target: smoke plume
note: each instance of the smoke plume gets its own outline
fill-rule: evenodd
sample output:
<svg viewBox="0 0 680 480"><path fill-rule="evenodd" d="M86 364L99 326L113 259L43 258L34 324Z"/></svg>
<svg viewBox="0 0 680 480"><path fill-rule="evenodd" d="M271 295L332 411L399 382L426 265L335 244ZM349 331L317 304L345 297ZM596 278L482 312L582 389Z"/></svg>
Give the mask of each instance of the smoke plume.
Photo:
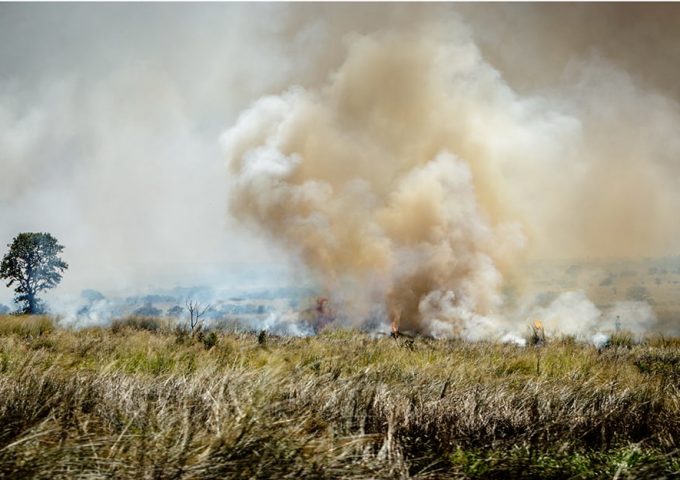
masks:
<svg viewBox="0 0 680 480"><path fill-rule="evenodd" d="M502 332L504 302L501 287L506 279L518 280L517 260L523 256L636 255L667 249L678 226L672 218L679 204L672 180L677 177L671 157L680 153L677 137L680 118L676 103L657 94L639 89L627 74L596 57L567 69L571 80L562 89L540 95L519 95L485 59L464 25L453 16L444 20L422 21L409 28L343 36L346 57L319 88L290 87L283 94L263 97L246 110L222 139L233 177L230 213L263 229L284 244L315 272L328 291L351 300L352 317L360 318L376 301L400 328L435 334L445 325L452 334L478 338L491 331ZM583 322L591 323L601 314L593 305L584 312ZM579 330L562 315L564 333Z"/></svg>

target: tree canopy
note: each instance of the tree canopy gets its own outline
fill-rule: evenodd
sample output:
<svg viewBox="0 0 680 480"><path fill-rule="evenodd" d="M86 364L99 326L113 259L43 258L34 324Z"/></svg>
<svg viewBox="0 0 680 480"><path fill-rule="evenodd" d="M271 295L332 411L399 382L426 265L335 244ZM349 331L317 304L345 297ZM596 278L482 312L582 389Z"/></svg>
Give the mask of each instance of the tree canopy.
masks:
<svg viewBox="0 0 680 480"><path fill-rule="evenodd" d="M15 286L15 301L20 307L21 313L34 314L44 312L44 303L36 296L39 292L53 288L63 279L61 273L68 268L68 264L59 257L64 248L50 233L19 233L8 246L10 250L3 258L0 267L0 278L7 280L7 287Z"/></svg>

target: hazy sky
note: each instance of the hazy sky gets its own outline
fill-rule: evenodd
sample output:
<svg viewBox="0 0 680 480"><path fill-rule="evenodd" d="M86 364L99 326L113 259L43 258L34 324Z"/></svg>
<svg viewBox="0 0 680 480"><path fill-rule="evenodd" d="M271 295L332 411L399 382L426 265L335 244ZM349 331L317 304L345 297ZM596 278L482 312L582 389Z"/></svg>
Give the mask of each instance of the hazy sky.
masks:
<svg viewBox="0 0 680 480"><path fill-rule="evenodd" d="M240 272L262 271L272 266L298 265L269 233L244 227L227 213L230 178L220 137L258 97L280 94L293 85L313 91L324 88L344 61L355 35L400 32L418 24L447 20L478 48L485 71L493 71L509 95L580 121L578 129L596 132L584 140L590 155L615 152L624 157L634 150L654 168L650 178L641 182L637 168L624 169L597 205L579 203L568 194L558 194L550 212L525 212L519 216L536 225L537 245L551 232L564 241L562 251L542 250L542 254L561 256L602 253L616 241L604 231L629 238L616 253L624 255L678 252L677 198L679 133L680 5L579 5L492 4L424 5L356 4L4 4L0 5L0 244L5 245L20 231L51 231L66 247L65 258L71 265L59 290L72 293L88 287L108 291L179 285L237 283ZM612 175L612 164L592 162L592 181L579 184L578 199L600 198L602 179ZM641 192L633 212L627 202L631 188ZM567 213L552 225L544 219L557 211ZM2 287L0 301L8 302L12 292ZM578 238L563 232L586 231ZM551 177L560 177L560 163Z"/></svg>

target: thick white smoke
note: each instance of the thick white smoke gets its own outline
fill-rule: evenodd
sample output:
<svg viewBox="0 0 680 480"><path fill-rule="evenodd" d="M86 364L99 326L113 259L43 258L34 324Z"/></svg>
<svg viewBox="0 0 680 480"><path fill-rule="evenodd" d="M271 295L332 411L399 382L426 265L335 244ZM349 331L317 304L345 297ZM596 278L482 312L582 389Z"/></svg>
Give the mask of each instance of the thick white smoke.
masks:
<svg viewBox="0 0 680 480"><path fill-rule="evenodd" d="M342 290L344 283L362 286L348 307L359 321L375 301L384 303L389 314L405 328L428 332L432 320L446 321L462 332L473 318L496 311L502 302L498 292L503 279L496 262L505 260L524 241L519 225L493 222L479 204L470 164L455 154L455 139L468 125L452 116L463 98L455 87L470 75L490 76L492 70L482 63L474 46L442 33L444 39L431 34L385 34L348 38L348 58L320 92L294 87L282 95L263 98L241 116L235 127L224 134L223 143L235 177L230 211L237 217L258 222L302 257L331 292Z"/></svg>

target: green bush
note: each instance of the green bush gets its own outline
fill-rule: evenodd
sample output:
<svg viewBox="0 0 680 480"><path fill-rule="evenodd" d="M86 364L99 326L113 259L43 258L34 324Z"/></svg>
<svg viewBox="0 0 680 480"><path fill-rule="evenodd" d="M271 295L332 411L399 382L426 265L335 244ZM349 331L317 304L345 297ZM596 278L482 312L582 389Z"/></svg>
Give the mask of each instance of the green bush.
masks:
<svg viewBox="0 0 680 480"><path fill-rule="evenodd" d="M198 337L199 341L202 343L206 350L210 349L217 345L218 341L218 337L216 332L212 331L206 334L201 330Z"/></svg>

